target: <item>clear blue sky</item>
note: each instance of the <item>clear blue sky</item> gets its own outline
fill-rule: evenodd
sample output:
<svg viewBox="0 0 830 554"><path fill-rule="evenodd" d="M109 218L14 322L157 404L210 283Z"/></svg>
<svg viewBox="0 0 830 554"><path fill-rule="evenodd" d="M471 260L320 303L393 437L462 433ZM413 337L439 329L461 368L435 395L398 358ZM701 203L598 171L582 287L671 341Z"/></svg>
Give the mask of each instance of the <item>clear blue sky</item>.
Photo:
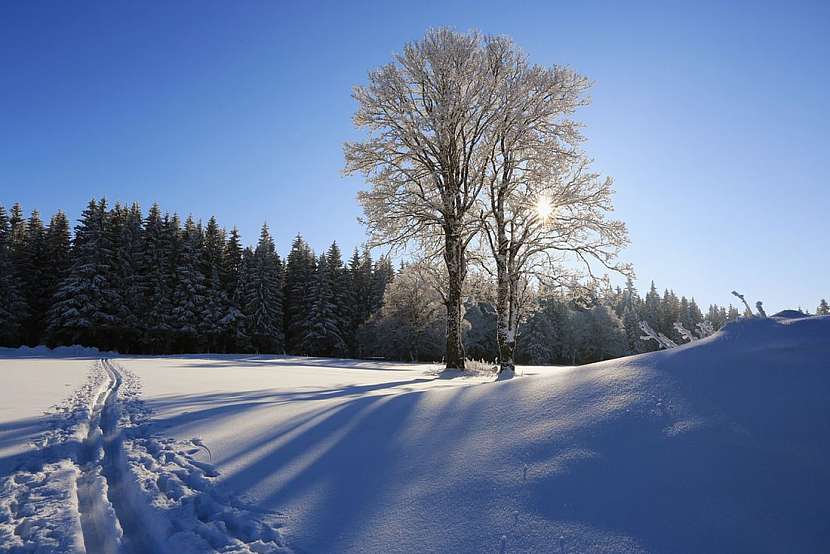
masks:
<svg viewBox="0 0 830 554"><path fill-rule="evenodd" d="M512 36L535 63L568 65L594 79L593 104L580 113L598 170L615 178L617 215L628 223L632 242L624 257L635 265L641 289L651 280L705 303L730 303L733 287L773 309L801 305L813 310L821 296L830 297L829 185L826 165L830 156L830 2L658 2L650 4L619 2L440 2L3 2L0 14L0 204L19 202L48 216L61 207L74 219L92 196L148 205L157 200L165 209L239 227L246 242L253 242L263 221L269 222L283 255L293 235L301 231L318 251L335 238L347 251L364 240L355 194L362 180L341 177L343 141L353 137L351 86L365 81L368 70L386 62L407 41L420 37L428 27L444 25Z"/></svg>

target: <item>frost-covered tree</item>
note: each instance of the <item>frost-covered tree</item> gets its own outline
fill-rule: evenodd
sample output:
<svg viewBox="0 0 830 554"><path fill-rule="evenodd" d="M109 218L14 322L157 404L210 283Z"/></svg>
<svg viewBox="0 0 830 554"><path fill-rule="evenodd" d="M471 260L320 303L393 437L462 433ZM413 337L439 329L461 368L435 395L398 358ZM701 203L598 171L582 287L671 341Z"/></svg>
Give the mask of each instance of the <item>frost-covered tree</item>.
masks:
<svg viewBox="0 0 830 554"><path fill-rule="evenodd" d="M353 95L358 105L354 118L355 125L368 131L369 135L364 141L345 143L346 172L364 174L371 188L358 194L374 245L386 244L399 248L417 240L425 249L443 256L448 278L446 308L447 325L446 362L447 368L463 368L465 359L462 341L462 291L467 272L467 249L478 229L476 202L482 187L495 138L493 127L501 112L498 68L492 61L503 47L504 39L474 33L464 34L443 28L428 31L423 39L407 44L392 62L369 73L369 84L355 87Z"/></svg>
<svg viewBox="0 0 830 554"><path fill-rule="evenodd" d="M820 303L816 309L816 315L830 315L830 306L826 300L827 299L821 299Z"/></svg>
<svg viewBox="0 0 830 554"><path fill-rule="evenodd" d="M628 242L624 224L606 217L612 209L611 199L612 191L610 178L603 180L589 170L588 160L576 153L561 154L558 162L551 162L552 166L538 171L532 168L522 171L521 164L535 165L536 156L556 156L555 152L526 152L520 151L503 153L493 165L498 168L486 189L488 195L483 222L485 241L493 256L497 286L497 309L499 313L499 339L501 371L513 371L513 354L519 322L519 286L531 275L542 272L560 272L563 260L581 261L592 276L591 262L597 262L606 269L626 273L628 267L615 261L618 251ZM519 158L518 162L511 161L513 156ZM555 137L549 137L548 141L555 142Z"/></svg>
<svg viewBox="0 0 830 554"><path fill-rule="evenodd" d="M577 261L597 260L608 268L619 269L612 259L627 240L624 225L606 218L606 212L610 211L611 181L601 179L589 170L589 160L576 149L581 140L577 124L569 118L576 108L586 103L587 79L568 68L557 66L549 68L529 64L524 54L507 38L493 40L490 57L498 99L498 116L492 125L493 147L490 152L480 210L486 244L492 256L497 286L498 337L501 371L513 371L513 357L520 318L518 286L527 275L538 269L555 269L563 253L573 254Z"/></svg>
<svg viewBox="0 0 830 554"><path fill-rule="evenodd" d="M469 359L478 360L494 361L498 359L498 347L496 334L497 328L497 315L494 304L486 299L478 298L469 298L465 303L464 321L468 324L464 334L465 351Z"/></svg>
<svg viewBox="0 0 830 554"><path fill-rule="evenodd" d="M698 336L695 336L693 332L685 327L680 321L674 323L674 328L683 341L688 343L697 340Z"/></svg>
<svg viewBox="0 0 830 554"><path fill-rule="evenodd" d="M445 311L441 294L433 287L431 278L417 265L404 265L387 288L382 309L375 314L360 331L360 340L365 351L375 356L412 361L438 361L444 356L446 329Z"/></svg>
<svg viewBox="0 0 830 554"><path fill-rule="evenodd" d="M753 312L746 300L744 295L738 292L733 290L732 294L741 300L745 307L744 317L749 318L753 318Z"/></svg>
<svg viewBox="0 0 830 554"><path fill-rule="evenodd" d="M641 330L646 334L641 337L644 340L654 340L659 347L659 348L668 349L676 347L677 345L674 341L662 333L655 330L645 321L641 321L640 324Z"/></svg>

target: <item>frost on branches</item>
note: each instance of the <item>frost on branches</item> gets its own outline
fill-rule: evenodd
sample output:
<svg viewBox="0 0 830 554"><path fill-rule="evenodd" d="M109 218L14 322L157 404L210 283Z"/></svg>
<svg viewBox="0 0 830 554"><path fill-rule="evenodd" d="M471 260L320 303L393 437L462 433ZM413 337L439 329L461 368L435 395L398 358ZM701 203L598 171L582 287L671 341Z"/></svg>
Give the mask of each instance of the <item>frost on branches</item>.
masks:
<svg viewBox="0 0 830 554"><path fill-rule="evenodd" d="M641 330L646 334L640 337L643 340L654 340L661 349L668 349L677 347L676 343L661 333L656 332L646 321L641 321L639 325Z"/></svg>

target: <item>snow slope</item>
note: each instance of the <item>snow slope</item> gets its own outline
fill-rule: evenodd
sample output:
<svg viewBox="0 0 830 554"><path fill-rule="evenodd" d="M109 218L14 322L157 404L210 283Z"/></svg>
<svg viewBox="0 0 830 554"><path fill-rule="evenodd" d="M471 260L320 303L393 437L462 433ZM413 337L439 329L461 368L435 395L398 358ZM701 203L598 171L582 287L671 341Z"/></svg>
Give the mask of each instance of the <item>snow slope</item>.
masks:
<svg viewBox="0 0 830 554"><path fill-rule="evenodd" d="M127 490L108 494L124 538L115 529L101 535L122 549L221 550L230 551L288 547L295 552L736 552L825 551L830 543L830 400L830 317L740 321L709 338L679 348L576 368L532 369L533 376L487 384L484 378L447 378L426 366L280 357L208 356L114 359L108 383L117 382L119 420L102 416L103 451L100 465L78 458L48 461L39 471L63 475L67 484L53 495L94 478L99 467L106 486L128 483ZM45 481L32 470L0 491L0 549L9 518L2 510L11 494L28 495ZM49 517L72 524L71 508ZM137 524L150 543L135 544ZM30 533L32 545L49 532ZM50 513L32 501L33 513Z"/></svg>
<svg viewBox="0 0 830 554"><path fill-rule="evenodd" d="M298 552L527 551L742 551L819 550L830 542L829 473L826 459L830 449L830 318L742 321L708 339L681 348L506 382L474 386L454 380L436 379L418 367L398 366L388 371L371 364L338 368L339 362L272 358L123 360L144 379L149 405L157 412L159 429L180 439L202 435L221 474L218 486L262 508L285 513L287 543Z"/></svg>

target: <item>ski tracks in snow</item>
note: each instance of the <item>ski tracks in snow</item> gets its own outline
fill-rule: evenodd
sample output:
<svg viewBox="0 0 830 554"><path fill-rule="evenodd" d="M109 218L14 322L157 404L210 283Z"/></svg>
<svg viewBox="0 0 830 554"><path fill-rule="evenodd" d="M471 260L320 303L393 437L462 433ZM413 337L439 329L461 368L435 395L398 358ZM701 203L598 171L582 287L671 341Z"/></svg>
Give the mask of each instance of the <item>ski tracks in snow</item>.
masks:
<svg viewBox="0 0 830 554"><path fill-rule="evenodd" d="M278 530L278 514L254 512L218 492L212 483L218 474L211 465L197 461L193 455L206 447L199 439L183 442L152 435L149 412L140 398L140 379L111 360L102 358L93 365L86 384L55 409L59 424L38 442L39 449L27 466L0 481L0 550L14 552L78 552L113 553L176 552L288 552Z"/></svg>

